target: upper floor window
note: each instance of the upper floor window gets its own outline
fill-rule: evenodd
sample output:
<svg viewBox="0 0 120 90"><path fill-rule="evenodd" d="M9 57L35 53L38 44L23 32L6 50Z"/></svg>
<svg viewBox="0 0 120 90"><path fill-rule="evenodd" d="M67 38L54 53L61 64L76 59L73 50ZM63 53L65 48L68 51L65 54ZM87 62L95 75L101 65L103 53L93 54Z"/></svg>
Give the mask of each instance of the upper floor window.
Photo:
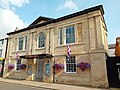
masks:
<svg viewBox="0 0 120 90"><path fill-rule="evenodd" d="M4 41L4 39L0 40L0 45L3 45Z"/></svg>
<svg viewBox="0 0 120 90"><path fill-rule="evenodd" d="M62 32L62 28L59 28L59 44L62 45L62 38L63 40L62 34L63 30Z"/></svg>
<svg viewBox="0 0 120 90"><path fill-rule="evenodd" d="M22 50L27 49L27 36L23 36L25 37L19 37L18 40L18 50Z"/></svg>
<svg viewBox="0 0 120 90"><path fill-rule="evenodd" d="M71 56L70 58L66 57L66 72L76 72L76 63L75 56Z"/></svg>
<svg viewBox="0 0 120 90"><path fill-rule="evenodd" d="M66 44L73 43L75 43L75 31L74 26L69 26L67 27L66 28Z"/></svg>
<svg viewBox="0 0 120 90"><path fill-rule="evenodd" d="M2 57L2 49L0 49L0 57Z"/></svg>
<svg viewBox="0 0 120 90"><path fill-rule="evenodd" d="M45 36L43 32L41 32L38 36L38 48L45 47Z"/></svg>
<svg viewBox="0 0 120 90"><path fill-rule="evenodd" d="M22 37L19 38L19 43L18 50L23 50L23 46L24 38Z"/></svg>

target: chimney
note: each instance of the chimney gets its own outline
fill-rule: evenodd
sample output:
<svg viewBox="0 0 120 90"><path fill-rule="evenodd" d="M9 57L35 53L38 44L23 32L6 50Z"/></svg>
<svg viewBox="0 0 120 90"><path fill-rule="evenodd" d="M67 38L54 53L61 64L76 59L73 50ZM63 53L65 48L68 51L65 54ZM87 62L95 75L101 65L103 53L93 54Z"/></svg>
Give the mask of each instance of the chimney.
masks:
<svg viewBox="0 0 120 90"><path fill-rule="evenodd" d="M20 29L17 27L16 26L15 31L18 31Z"/></svg>

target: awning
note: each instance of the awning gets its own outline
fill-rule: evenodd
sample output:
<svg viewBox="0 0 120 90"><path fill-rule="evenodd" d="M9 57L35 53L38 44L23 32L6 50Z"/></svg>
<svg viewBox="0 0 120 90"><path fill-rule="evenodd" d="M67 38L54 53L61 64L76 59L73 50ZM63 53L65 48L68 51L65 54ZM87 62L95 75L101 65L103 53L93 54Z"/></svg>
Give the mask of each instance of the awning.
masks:
<svg viewBox="0 0 120 90"><path fill-rule="evenodd" d="M20 58L29 59L39 58L40 59L46 58L50 58L54 56L50 54L36 54L34 55L28 55L20 56Z"/></svg>

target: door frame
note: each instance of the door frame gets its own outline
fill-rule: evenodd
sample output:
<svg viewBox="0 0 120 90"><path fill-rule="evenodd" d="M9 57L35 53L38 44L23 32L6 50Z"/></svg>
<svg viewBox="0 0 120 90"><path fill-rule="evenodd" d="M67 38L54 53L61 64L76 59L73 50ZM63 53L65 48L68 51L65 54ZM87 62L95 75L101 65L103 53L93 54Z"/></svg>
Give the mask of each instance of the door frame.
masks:
<svg viewBox="0 0 120 90"><path fill-rule="evenodd" d="M37 76L36 74L37 77L36 78L37 80L42 82L43 81L43 77L44 73L43 74L44 66L44 59L38 59L37 62ZM41 77L39 76L42 75ZM41 67L41 65L42 65L42 66Z"/></svg>

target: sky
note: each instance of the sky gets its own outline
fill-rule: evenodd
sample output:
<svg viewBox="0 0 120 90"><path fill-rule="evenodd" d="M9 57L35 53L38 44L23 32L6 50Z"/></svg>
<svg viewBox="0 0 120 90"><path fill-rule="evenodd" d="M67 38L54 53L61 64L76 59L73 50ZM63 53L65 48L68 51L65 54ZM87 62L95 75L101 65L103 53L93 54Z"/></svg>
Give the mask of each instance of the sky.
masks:
<svg viewBox="0 0 120 90"><path fill-rule="evenodd" d="M58 18L62 16L68 15L72 13L74 13L78 11L82 11L83 10L94 6L101 5L102 3L105 12L104 16L108 32L108 43L110 44L114 44L116 41L116 37L120 37L120 27L119 29L120 23L120 0L0 0L0 38L7 35L6 34L6 33L14 31L17 26L20 29L27 27L29 25L36 19L40 16L43 16L53 18Z"/></svg>

